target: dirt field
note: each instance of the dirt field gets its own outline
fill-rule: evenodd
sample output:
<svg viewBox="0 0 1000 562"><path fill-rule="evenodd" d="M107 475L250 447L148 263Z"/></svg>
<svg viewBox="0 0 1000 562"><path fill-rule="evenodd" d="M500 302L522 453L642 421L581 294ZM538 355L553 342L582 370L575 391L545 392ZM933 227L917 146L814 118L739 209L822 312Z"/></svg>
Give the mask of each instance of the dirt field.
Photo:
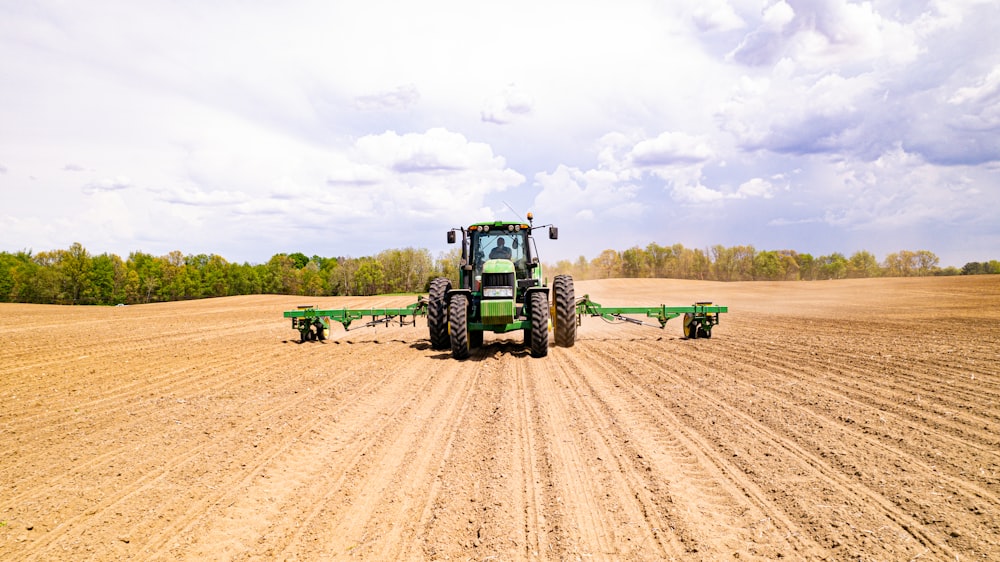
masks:
<svg viewBox="0 0 1000 562"><path fill-rule="evenodd" d="M429 348L426 325L332 332L332 340L301 345L280 312L300 304L359 307L409 304L411 297L310 299L268 296L111 308L0 305L0 560L248 560L412 559L489 560L735 560L773 559L886 560L1000 560L1000 277L982 277L728 284L657 280L578 282L576 291L606 305L685 305L701 299L731 306L710 340L682 340L679 319L660 329L584 319L576 346L533 360L520 344L520 336L492 337L465 362Z"/></svg>

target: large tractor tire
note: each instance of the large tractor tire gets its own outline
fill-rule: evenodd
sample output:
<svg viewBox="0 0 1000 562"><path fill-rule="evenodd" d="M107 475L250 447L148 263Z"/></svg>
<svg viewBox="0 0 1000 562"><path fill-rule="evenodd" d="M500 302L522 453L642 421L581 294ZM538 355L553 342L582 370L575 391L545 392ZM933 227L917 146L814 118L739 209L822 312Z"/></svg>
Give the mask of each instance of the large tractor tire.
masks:
<svg viewBox="0 0 1000 562"><path fill-rule="evenodd" d="M448 304L446 299L447 293L451 288L451 280L440 277L432 280L430 285L428 302L427 321L429 329L429 337L432 349L439 350L449 349L450 341L448 330Z"/></svg>
<svg viewBox="0 0 1000 562"><path fill-rule="evenodd" d="M546 293L538 291L530 293L530 300L531 308L530 312L531 318L530 345L530 350L532 357L540 358L546 356L548 352L548 334L549 312L548 301Z"/></svg>
<svg viewBox="0 0 1000 562"><path fill-rule="evenodd" d="M468 297L464 294L454 294L451 299L448 310L448 331L450 335L450 343L452 352L452 356L456 359L467 359L470 355L470 347L468 327Z"/></svg>
<svg viewBox="0 0 1000 562"><path fill-rule="evenodd" d="M554 316L553 321L554 325L555 345L562 347L573 347L576 338L577 326L575 291L572 277L568 275L557 275L554 279L553 289L554 297Z"/></svg>

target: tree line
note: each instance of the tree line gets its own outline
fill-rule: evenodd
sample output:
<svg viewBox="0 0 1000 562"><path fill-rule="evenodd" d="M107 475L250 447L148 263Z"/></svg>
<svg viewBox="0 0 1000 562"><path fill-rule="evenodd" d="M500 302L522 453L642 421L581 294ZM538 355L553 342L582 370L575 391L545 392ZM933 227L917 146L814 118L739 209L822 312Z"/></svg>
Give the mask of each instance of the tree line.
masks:
<svg viewBox="0 0 1000 562"><path fill-rule="evenodd" d="M185 255L176 250L161 257L138 251L130 253L127 259L108 253L93 255L77 242L67 249L34 253L30 251L0 252L0 302L55 304L134 304L253 294L284 294L308 296L365 295L426 292L431 279L443 275L457 284L459 251L457 247L434 258L427 249L390 249L365 258L307 256L301 253L277 254L264 264L233 263L216 254ZM545 267L548 276L566 272L578 279L657 277L727 281L773 280L810 280L889 276L913 276L1000 273L1000 261L972 262L959 269L952 267L940 268L938 257L927 251L902 251L890 254L881 263L868 251L860 251L848 257L838 253L817 257L793 251L757 251L751 246L713 247L706 250L687 248L682 245L663 246L653 243L644 248L635 247L622 251L606 250L590 261L582 255L575 261L563 260Z"/></svg>
<svg viewBox="0 0 1000 562"><path fill-rule="evenodd" d="M717 245L707 249L687 248L680 244L666 247L652 242L644 248L635 247L622 251L607 249L591 261L581 256L574 262L566 260L557 262L553 268L556 272L571 274L577 279L628 278L673 278L724 281L780 281L891 277L1000 273L1000 261L972 262L961 268L939 266L939 258L932 252L925 250L912 251L904 250L889 254L880 262L871 252L860 250L848 257L841 253L819 256L788 250L760 251L749 245L728 247Z"/></svg>

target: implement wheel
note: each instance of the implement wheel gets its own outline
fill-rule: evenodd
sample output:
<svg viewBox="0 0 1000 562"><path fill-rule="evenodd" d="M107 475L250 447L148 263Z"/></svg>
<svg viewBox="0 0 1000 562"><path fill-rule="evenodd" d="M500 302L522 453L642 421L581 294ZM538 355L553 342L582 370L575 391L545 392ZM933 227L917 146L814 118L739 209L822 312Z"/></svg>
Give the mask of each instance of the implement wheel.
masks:
<svg viewBox="0 0 1000 562"><path fill-rule="evenodd" d="M465 359L469 357L470 353L470 346L468 328L468 313L467 296L464 294L456 294L452 296L448 310L448 331L450 335L450 341L453 357L456 359Z"/></svg>
<svg viewBox="0 0 1000 562"><path fill-rule="evenodd" d="M572 276L567 275L559 275L554 278L553 288L554 298L554 315L553 319L555 339L555 345L562 347L572 347L575 342L577 327L575 292Z"/></svg>
<svg viewBox="0 0 1000 562"><path fill-rule="evenodd" d="M699 336L700 323L694 320L694 315L689 313L685 313L683 319L683 334L686 339L697 339Z"/></svg>
<svg viewBox="0 0 1000 562"><path fill-rule="evenodd" d="M440 277L432 280L429 290L427 321L429 329L429 337L432 349L439 350L449 349L450 341L448 331L448 305L446 299L446 294L451 288L451 283L449 279Z"/></svg>
<svg viewBox="0 0 1000 562"><path fill-rule="evenodd" d="M548 352L548 335L549 309L547 299L547 295L543 292L537 291L530 294L530 300L531 308L530 312L531 318L530 345L531 355L537 358L546 356Z"/></svg>

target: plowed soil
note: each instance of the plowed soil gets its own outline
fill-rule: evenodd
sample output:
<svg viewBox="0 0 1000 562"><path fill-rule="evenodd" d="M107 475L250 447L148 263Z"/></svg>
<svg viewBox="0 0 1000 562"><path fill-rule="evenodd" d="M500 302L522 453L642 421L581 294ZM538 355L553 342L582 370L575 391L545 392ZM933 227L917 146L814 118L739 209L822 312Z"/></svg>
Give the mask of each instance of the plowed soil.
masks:
<svg viewBox="0 0 1000 562"><path fill-rule="evenodd" d="M576 291L606 305L685 305L706 299L731 307L710 339L682 340L679 319L662 329L584 318L574 348L552 348L547 358L532 359L517 335L488 337L466 362L430 348L426 324L333 331L328 341L302 344L280 312L300 304L357 307L399 306L414 302L412 297L343 298L249 297L110 308L0 305L0 560L243 560L247 559L656 560L810 559L851 560L1000 560L1000 277L973 277L727 284L663 280L578 282Z"/></svg>

